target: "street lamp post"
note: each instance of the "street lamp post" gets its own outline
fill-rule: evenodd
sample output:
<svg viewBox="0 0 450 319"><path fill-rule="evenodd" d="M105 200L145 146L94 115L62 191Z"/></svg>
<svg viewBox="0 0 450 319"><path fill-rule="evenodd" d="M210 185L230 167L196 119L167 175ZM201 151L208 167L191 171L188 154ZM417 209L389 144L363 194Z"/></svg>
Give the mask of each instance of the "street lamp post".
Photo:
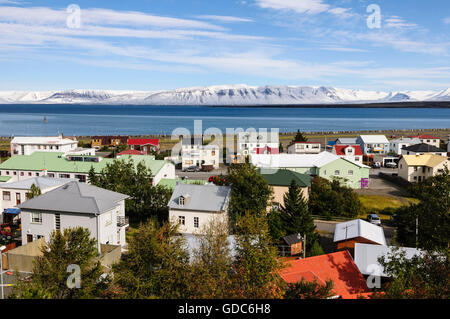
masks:
<svg viewBox="0 0 450 319"><path fill-rule="evenodd" d="M3 273L2 256L3 256L2 253L6 248L6 246L1 246L0 249L0 278L1 284L0 282L1 290L1 299L4 299L4 292L3 277Z"/></svg>

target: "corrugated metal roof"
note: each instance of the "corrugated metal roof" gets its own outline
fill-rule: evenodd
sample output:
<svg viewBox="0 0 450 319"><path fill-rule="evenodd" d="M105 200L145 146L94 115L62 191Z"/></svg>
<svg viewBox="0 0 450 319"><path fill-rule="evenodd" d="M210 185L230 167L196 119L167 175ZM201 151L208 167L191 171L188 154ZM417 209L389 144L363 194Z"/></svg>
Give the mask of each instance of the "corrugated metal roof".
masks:
<svg viewBox="0 0 450 319"><path fill-rule="evenodd" d="M363 142L363 143L370 144L375 144L373 143L380 144L389 144L389 140L387 139L385 135L360 135L360 137Z"/></svg>
<svg viewBox="0 0 450 319"><path fill-rule="evenodd" d="M294 179L298 186L304 187L308 187L311 185L312 177L306 174L301 174L293 171L284 169L272 170L265 169L261 174L263 178L267 181L269 185L276 186L289 186Z"/></svg>
<svg viewBox="0 0 450 319"><path fill-rule="evenodd" d="M206 185L176 184L173 194L167 206L171 209L178 209L213 212L220 212L226 209L231 191L231 186L218 186L210 184ZM184 205L179 205L179 199L182 195L186 200Z"/></svg>
<svg viewBox="0 0 450 319"><path fill-rule="evenodd" d="M90 185L73 181L69 183L27 201L17 206L22 210L36 210L53 211L77 213L100 214L110 210L117 206L118 202L129 197L129 196Z"/></svg>
<svg viewBox="0 0 450 319"><path fill-rule="evenodd" d="M12 182L5 184L1 185L0 188L17 189L22 189L29 190L33 184L39 188L39 189L44 190L48 188L59 186L66 184L72 181L76 181L76 179L66 179L52 178L45 176L39 177L34 177L23 180L16 182Z"/></svg>
<svg viewBox="0 0 450 319"><path fill-rule="evenodd" d="M386 245L386 241L383 228L360 219L356 219L349 221L345 222L336 224L335 228L334 237L334 242L338 242L347 240L359 237L362 237L380 245Z"/></svg>

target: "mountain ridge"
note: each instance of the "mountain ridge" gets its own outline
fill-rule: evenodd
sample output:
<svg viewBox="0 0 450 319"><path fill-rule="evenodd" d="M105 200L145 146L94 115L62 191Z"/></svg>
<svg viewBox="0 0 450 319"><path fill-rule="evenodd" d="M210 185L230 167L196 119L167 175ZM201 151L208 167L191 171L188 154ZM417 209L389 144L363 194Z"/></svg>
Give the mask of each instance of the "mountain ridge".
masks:
<svg viewBox="0 0 450 319"><path fill-rule="evenodd" d="M450 88L438 91L394 91L390 92L348 89L320 86L276 86L272 85L260 86L250 86L243 84L223 85L183 88L172 90L148 91L116 90L85 90L81 89L45 91L0 91L0 104L77 104L100 105L124 105L128 104L145 105L182 105L239 106L284 105L329 105L352 104L390 103L413 102L445 102L450 101Z"/></svg>

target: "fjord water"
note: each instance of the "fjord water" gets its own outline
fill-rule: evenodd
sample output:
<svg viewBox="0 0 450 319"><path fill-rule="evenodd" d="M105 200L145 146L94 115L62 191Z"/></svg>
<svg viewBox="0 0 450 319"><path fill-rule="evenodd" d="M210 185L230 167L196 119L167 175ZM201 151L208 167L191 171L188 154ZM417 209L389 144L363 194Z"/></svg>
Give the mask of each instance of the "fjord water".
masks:
<svg viewBox="0 0 450 319"><path fill-rule="evenodd" d="M0 136L23 135L27 136L38 135L51 135L62 133L69 135L128 135L151 134L171 134L175 128L186 128L193 132L194 120L202 120L203 130L213 127L225 132L226 128L268 128L277 128L282 132L292 132L298 129L305 131L338 131L404 129L450 128L450 108L294 108L272 107L218 107L196 106L154 106L100 105L0 105Z"/></svg>

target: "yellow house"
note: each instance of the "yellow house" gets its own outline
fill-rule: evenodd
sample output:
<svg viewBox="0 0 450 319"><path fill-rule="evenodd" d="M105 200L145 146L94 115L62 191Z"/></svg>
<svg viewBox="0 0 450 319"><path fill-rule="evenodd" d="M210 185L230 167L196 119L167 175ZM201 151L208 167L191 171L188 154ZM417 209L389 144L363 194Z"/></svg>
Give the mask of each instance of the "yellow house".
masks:
<svg viewBox="0 0 450 319"><path fill-rule="evenodd" d="M311 184L312 177L308 175L295 172L291 170L283 169L264 169L260 171L261 175L268 183L272 187L273 191L273 197L271 205L267 207L267 211L269 211L273 208L277 209L283 204L284 200L284 194L289 191L289 187L293 179L296 183L301 189L302 193L305 200L308 201L309 197L309 188Z"/></svg>
<svg viewBox="0 0 450 319"><path fill-rule="evenodd" d="M424 180L435 175L443 173L445 167L450 168L450 163L447 157L431 154L426 154L422 155L403 155L399 161L398 166L398 175L404 179L410 182L419 182Z"/></svg>

